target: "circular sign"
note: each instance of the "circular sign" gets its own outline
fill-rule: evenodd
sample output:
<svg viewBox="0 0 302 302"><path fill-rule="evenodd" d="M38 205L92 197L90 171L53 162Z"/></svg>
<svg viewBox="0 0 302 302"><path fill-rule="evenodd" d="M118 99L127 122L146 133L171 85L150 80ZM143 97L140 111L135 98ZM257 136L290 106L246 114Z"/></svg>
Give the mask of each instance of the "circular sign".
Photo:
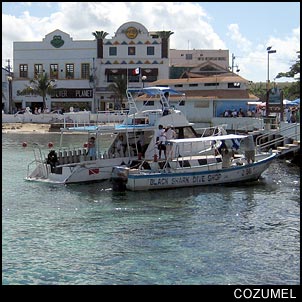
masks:
<svg viewBox="0 0 302 302"><path fill-rule="evenodd" d="M138 33L138 30L134 27L128 27L126 30L125 35L126 33L126 35L129 39L133 39L137 37Z"/></svg>

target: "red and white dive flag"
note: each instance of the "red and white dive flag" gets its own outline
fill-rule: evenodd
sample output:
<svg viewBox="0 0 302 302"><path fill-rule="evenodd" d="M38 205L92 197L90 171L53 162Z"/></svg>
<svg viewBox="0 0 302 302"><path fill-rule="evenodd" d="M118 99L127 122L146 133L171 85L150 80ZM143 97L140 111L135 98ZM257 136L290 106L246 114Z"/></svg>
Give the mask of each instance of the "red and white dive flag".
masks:
<svg viewBox="0 0 302 302"><path fill-rule="evenodd" d="M132 74L135 75L139 75L140 73L140 68L135 68L134 70L133 68Z"/></svg>

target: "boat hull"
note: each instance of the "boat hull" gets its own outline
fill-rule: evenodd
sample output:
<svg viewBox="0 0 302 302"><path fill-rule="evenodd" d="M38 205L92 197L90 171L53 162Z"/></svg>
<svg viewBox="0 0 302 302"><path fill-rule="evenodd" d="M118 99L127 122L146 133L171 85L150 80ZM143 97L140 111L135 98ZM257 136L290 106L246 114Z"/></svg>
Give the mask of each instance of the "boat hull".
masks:
<svg viewBox="0 0 302 302"><path fill-rule="evenodd" d="M96 182L111 179L112 167L116 165L123 165L128 164L130 159L128 157L126 158L100 159L78 163L59 166L58 167L59 172L53 174L51 171L50 165L40 163L31 174L26 177L25 180L30 181L49 183L56 184L69 184L91 182Z"/></svg>
<svg viewBox="0 0 302 302"><path fill-rule="evenodd" d="M207 171L171 173L164 173L160 172L156 173L147 173L149 172L133 174L129 173L126 188L133 191L161 189L166 189L184 187L202 186L226 184L235 183L239 183L247 181L257 180L261 175L269 166L275 156L273 153L272 155L258 162L241 166L234 166L229 168Z"/></svg>

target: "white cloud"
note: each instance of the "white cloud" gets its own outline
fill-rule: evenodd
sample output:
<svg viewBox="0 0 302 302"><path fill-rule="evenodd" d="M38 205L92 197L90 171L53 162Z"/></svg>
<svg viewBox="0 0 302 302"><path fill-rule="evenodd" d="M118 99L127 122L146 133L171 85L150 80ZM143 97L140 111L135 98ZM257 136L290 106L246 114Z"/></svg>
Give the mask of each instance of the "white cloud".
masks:
<svg viewBox="0 0 302 302"><path fill-rule="evenodd" d="M24 12L18 17L2 14L2 66L6 66L6 59L13 59L13 41L40 41L50 32L59 29L69 34L75 40L87 40L94 39L92 32L103 30L109 33L108 37L114 36L116 30L125 22L134 21L141 23L150 31L161 30L167 30L175 32L170 39L170 47L178 49L228 49L226 45L233 41L234 49L229 49L231 53L235 52L236 61L239 65L240 73L244 78L255 81L266 81L267 58L266 47L270 44L277 48L277 53L271 56L270 74L274 76L281 71L287 71L297 57L296 52L299 48L300 42L300 29L296 28L284 39L272 36L258 45L254 45L251 37L245 37L240 31L240 24L229 24L227 35L230 39L227 43L216 33L211 24L212 22L202 7L202 3L192 2L63 2L56 2L57 12L52 9L50 14L42 18L32 16L30 12L30 3L24 6Z"/></svg>
<svg viewBox="0 0 302 302"><path fill-rule="evenodd" d="M240 33L238 24L230 24L228 27L229 33L228 31L227 36L229 36L231 40L235 41L241 48L244 52L250 51L251 50L252 42L250 41L246 38Z"/></svg>
<svg viewBox="0 0 302 302"><path fill-rule="evenodd" d="M132 2L58 2L58 12L50 14L48 17L40 18L31 16L29 12L25 11L21 16L17 17L2 14L2 55L3 59L12 58L12 49L13 45L12 41L36 41L41 40L50 32L56 29L60 29L70 34L73 39L93 39L92 32L99 30L103 30L109 33L108 37L113 36L116 30L124 23L130 21L135 21L141 23L149 30L169 30L174 32L170 40L170 48L187 49L189 43L190 48L220 49L226 49L225 44L214 31L207 21L207 17L201 6L196 3L176 2L178 3L166 2L149 3L145 2L140 3Z"/></svg>
<svg viewBox="0 0 302 302"><path fill-rule="evenodd" d="M240 75L249 80L266 82L269 76L270 81L273 81L279 72L285 72L289 71L290 66L294 63L297 58L297 51L300 50L300 28L297 28L292 31L292 34L282 39L272 36L261 45L255 45L248 39L241 34L239 28L238 24L231 24L228 28L229 30L227 34L231 39L236 42L238 50L236 57L236 63L238 63L239 61ZM268 46L272 46L272 49L276 50L276 53L268 55L266 50ZM278 81L282 82L287 81L291 81L294 79L286 78L279 78ZM269 75L268 72L268 66L269 68ZM267 65L269 60L269 66Z"/></svg>

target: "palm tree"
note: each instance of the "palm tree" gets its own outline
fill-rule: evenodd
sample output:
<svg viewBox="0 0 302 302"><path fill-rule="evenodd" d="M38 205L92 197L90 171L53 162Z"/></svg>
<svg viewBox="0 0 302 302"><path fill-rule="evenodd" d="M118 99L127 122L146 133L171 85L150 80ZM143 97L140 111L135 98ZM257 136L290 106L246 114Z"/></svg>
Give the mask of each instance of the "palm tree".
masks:
<svg viewBox="0 0 302 302"><path fill-rule="evenodd" d="M113 81L115 81L107 87L107 89L113 92L115 97L118 101L118 103L116 107L118 107L118 109L121 109L122 107L122 103L126 95L127 83L127 79L126 79L123 74L121 77L115 77Z"/></svg>
<svg viewBox="0 0 302 302"><path fill-rule="evenodd" d="M97 39L97 58L103 58L103 41L108 34L107 32L103 31L96 31L91 34Z"/></svg>
<svg viewBox="0 0 302 302"><path fill-rule="evenodd" d="M43 111L46 107L46 102L45 102L47 93L49 95L53 94L54 88L54 80L50 80L50 79L47 74L48 73L42 73L37 76L37 78L32 79L28 82L31 83L25 87L22 91L19 91L20 95L27 95L29 94L42 96L43 100Z"/></svg>
<svg viewBox="0 0 302 302"><path fill-rule="evenodd" d="M157 33L161 39L162 41L162 58L168 58L168 54L169 44L168 46L169 37L175 32L169 31L158 31Z"/></svg>

